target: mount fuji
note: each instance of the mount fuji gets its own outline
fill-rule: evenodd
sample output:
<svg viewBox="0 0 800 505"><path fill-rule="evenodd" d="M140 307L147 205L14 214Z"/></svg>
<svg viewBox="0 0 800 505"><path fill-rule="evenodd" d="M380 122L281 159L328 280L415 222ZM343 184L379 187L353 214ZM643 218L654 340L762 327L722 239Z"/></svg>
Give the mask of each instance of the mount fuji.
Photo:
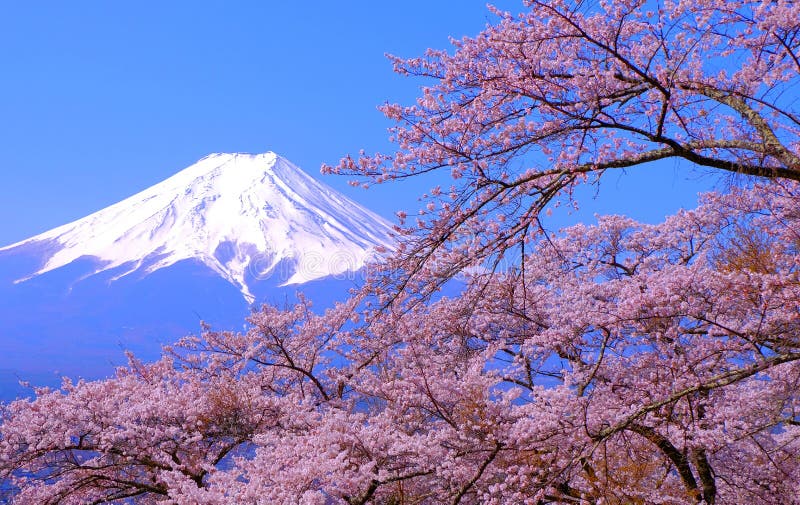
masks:
<svg viewBox="0 0 800 505"><path fill-rule="evenodd" d="M222 330L240 328L252 304L289 301L299 289L327 302L346 295L346 289L357 284L358 271L395 246L390 223L315 179L272 151L262 154L212 154L158 184L88 216L0 249L0 400L20 395L19 379L51 384L58 375L93 377L107 375L115 364L124 363L123 348L147 358L156 356L161 345L198 330L201 319Z"/></svg>

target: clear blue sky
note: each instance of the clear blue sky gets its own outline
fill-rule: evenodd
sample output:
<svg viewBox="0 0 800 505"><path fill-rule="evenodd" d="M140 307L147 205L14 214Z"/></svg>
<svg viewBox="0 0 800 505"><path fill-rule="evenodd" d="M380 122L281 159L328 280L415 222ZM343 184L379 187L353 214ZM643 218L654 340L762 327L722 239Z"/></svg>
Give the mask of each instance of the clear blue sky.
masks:
<svg viewBox="0 0 800 505"><path fill-rule="evenodd" d="M121 2L81 1L7 2L3 9L0 49L0 245L11 243L89 214L156 183L211 152L251 152L276 151L318 177L319 165L363 148L369 151L389 149L385 128L389 125L375 108L385 101L412 102L421 82L394 75L384 53L417 57L428 47L447 48L449 36L474 35L493 19L482 0L314 1L304 3L265 1L155 1ZM697 191L708 186L708 178L698 181L689 169L666 163L662 169L635 177L610 176L603 191L605 201L585 203L589 211L625 211L643 219L657 219L679 206L691 206ZM327 177L323 180L390 219L396 209L414 207L423 188L414 185L386 186L364 191L348 187L344 179ZM514 11L522 9L521 0L502 0L494 4Z"/></svg>

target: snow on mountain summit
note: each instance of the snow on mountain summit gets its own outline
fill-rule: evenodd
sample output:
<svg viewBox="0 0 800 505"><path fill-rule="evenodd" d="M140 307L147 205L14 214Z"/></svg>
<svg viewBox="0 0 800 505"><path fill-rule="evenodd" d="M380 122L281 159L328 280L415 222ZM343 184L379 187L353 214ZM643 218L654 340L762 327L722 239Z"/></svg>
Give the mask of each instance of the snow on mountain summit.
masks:
<svg viewBox="0 0 800 505"><path fill-rule="evenodd" d="M392 247L391 226L387 221L321 183L275 153L261 154L211 154L173 176L137 194L86 217L1 249L10 250L23 245L46 244L44 262L39 270L18 281L23 281L69 264L80 258L91 257L99 262L94 274L114 269L115 279L137 272L147 274L189 258L201 262L238 288L249 301L254 301L247 282L273 277L282 285L300 283L357 270L376 254L375 249Z"/></svg>

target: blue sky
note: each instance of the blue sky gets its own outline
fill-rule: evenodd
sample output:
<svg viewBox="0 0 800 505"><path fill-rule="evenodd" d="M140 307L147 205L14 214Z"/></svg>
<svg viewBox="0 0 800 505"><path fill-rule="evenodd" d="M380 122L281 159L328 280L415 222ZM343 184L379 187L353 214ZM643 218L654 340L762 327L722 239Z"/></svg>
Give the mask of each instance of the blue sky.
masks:
<svg viewBox="0 0 800 505"><path fill-rule="evenodd" d="M375 2L369 1L305 2L302 11L296 3L265 1L168 1L113 2L80 0L73 2L6 2L0 32L0 97L0 245L11 243L99 210L169 176L211 152L251 152L276 151L317 176L321 162L335 163L346 152L388 150L386 122L375 107L385 101L412 102L422 82L394 75L384 53L417 57L428 47L447 48L449 36L474 35L494 19L481 0ZM598 201L584 201L587 212L626 212L642 219L655 220L681 206L692 206L696 193L714 181L670 161L638 175L608 176ZM348 187L344 178L324 177L324 181L390 219L397 209L413 209L417 195L427 188L411 183L361 190ZM513 11L522 9L521 0L502 0L494 4Z"/></svg>

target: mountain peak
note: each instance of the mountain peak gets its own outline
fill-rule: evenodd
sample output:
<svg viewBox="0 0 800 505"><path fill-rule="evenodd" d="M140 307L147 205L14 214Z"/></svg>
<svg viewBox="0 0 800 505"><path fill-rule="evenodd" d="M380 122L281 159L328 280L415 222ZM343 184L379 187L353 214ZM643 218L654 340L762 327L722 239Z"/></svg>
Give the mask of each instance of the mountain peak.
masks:
<svg viewBox="0 0 800 505"><path fill-rule="evenodd" d="M109 271L113 273L112 281L136 272L145 275L183 260L199 261L238 288L249 302L254 299L248 284L269 278L281 285L296 284L357 270L375 255L376 248L392 248L391 226L383 219L310 176L274 151L259 154L219 153L211 154L156 185L86 217L1 249L10 250L24 245L41 249L42 266L16 282L21 282L72 263L80 258L92 258L97 266L91 275Z"/></svg>

